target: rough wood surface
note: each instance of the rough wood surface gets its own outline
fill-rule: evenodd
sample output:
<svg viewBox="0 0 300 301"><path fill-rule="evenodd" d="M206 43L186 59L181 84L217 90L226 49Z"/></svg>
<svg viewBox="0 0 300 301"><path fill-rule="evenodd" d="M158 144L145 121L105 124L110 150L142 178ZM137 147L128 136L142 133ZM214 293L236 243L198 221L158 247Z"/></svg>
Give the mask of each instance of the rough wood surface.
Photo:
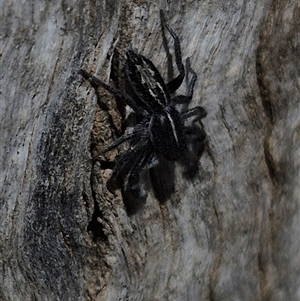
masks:
<svg viewBox="0 0 300 301"><path fill-rule="evenodd" d="M300 41L300 5L296 0L231 1L223 4L219 1L33 1L12 1L1 1L1 107L0 140L1 144L0 251L0 299L7 301L48 300L151 300L267 301L300 301ZM121 75L115 76L120 71L125 50L131 48L150 58L166 77L166 56L163 48L159 15L159 9L164 9L167 21L180 38L184 58L189 57L198 76L193 105L202 104L209 113L203 121L209 142L200 163L200 174L192 181L183 180L180 165L175 170L175 192L164 205L157 201L151 189L144 209L131 217L126 214L120 193L112 195L105 186L111 172L111 164L91 163L92 153L109 143L121 129L121 115L113 97L104 91L99 92L101 101L107 107L99 109L93 88L76 73L83 67L104 80L113 77L111 84L122 86ZM116 152L105 159L113 160Z"/></svg>

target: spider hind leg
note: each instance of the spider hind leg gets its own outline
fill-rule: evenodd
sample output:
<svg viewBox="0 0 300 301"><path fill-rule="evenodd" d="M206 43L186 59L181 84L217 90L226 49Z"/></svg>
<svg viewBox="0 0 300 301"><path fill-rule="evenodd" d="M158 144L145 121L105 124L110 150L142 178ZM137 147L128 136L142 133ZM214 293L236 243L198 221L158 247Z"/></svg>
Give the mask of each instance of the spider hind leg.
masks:
<svg viewBox="0 0 300 301"><path fill-rule="evenodd" d="M187 96L186 97L190 100L192 99L193 95L194 87L197 79L197 75L193 69L192 69L190 61L190 57L189 56L186 60L186 70L187 74L186 79L187 92ZM191 78L189 81L188 76L190 72L191 74Z"/></svg>
<svg viewBox="0 0 300 301"><path fill-rule="evenodd" d="M186 60L186 74L187 72L186 79L187 95L176 95L172 97L171 102L173 105L182 104L188 106L191 101L193 97L194 88L197 78L197 76L195 72L192 68L190 63L190 59L189 56ZM191 75L191 76L188 75L192 74Z"/></svg>
<svg viewBox="0 0 300 301"><path fill-rule="evenodd" d="M196 116L195 121L201 120L207 116L207 112L206 111L203 107L199 106L197 106L180 113L180 117L183 119L185 119L189 118L193 116Z"/></svg>
<svg viewBox="0 0 300 301"><path fill-rule="evenodd" d="M133 163L139 155L139 153L143 152L143 149L146 148L146 144L142 142L133 145L127 150L122 153L115 166L112 175L107 184L108 184L108 189L112 192L121 187L120 182L121 181L122 183L122 179L126 178L126 177L130 172Z"/></svg>
<svg viewBox="0 0 300 301"><path fill-rule="evenodd" d="M180 42L178 37L172 29L166 24L165 25L167 29L171 35L174 41L175 59L176 63L179 73L179 75L173 79L168 83L167 82L167 87L170 94L174 94L175 92L181 85L185 76L185 72L184 67L182 60L182 56L181 51Z"/></svg>
<svg viewBox="0 0 300 301"><path fill-rule="evenodd" d="M198 163L205 149L205 145L207 140L207 136L204 130L196 124L193 124L187 127L186 127L185 131L187 139L187 149L184 155L180 160L180 162L184 167L184 176L191 179L195 177L198 173L199 169Z"/></svg>
<svg viewBox="0 0 300 301"><path fill-rule="evenodd" d="M176 63L179 73L179 75L171 80L167 83L167 88L170 94L174 94L177 89L179 88L183 81L185 74L184 66L182 60L181 48L179 39L178 37L165 21L164 14L162 10L160 12L160 16L161 20L164 45L167 54L168 60L168 64L172 65L172 61L168 48L165 35L164 28L165 27L168 31L172 37L174 42L175 58ZM173 70L171 65L169 69Z"/></svg>

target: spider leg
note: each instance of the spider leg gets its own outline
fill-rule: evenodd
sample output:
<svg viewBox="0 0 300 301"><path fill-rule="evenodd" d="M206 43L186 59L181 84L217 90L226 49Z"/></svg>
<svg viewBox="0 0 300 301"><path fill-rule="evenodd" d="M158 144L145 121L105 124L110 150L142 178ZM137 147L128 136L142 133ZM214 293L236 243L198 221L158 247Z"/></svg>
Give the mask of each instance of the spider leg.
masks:
<svg viewBox="0 0 300 301"><path fill-rule="evenodd" d="M131 202L130 207L135 207L134 209L139 209L137 208L145 203L146 197L145 195L141 193L140 184L139 182L141 173L151 157L152 153L152 149L148 148L140 155L136 162L132 167L129 172L129 177L128 175L127 182L124 186L126 195L128 196L130 200L129 201Z"/></svg>
<svg viewBox="0 0 300 301"><path fill-rule="evenodd" d="M187 74L191 73L192 76L190 82L186 76L187 92L187 96L189 100L191 100L193 96L193 94L195 83L197 79L197 75L193 69L192 68L190 63L190 59L189 56L186 60L186 66Z"/></svg>
<svg viewBox="0 0 300 301"><path fill-rule="evenodd" d="M193 147L194 149L198 149L200 148L195 146L199 145L198 146L203 144L206 140L207 135L206 135L205 131L198 126L194 125L192 125L185 128L185 134L187 135L188 141L189 144L193 143ZM198 151L194 151L194 153L199 154Z"/></svg>
<svg viewBox="0 0 300 301"><path fill-rule="evenodd" d="M98 154L97 155L95 158L102 155L103 154L111 150L112 150L120 145L125 142L134 139L136 135L137 134L133 132L131 133L125 134L120 137L113 142L112 144L107 147L102 151Z"/></svg>
<svg viewBox="0 0 300 301"><path fill-rule="evenodd" d="M109 92L115 96L125 101L125 103L129 105L136 113L140 115L145 116L144 110L137 105L133 98L128 95L122 93L122 91L108 85L97 78L86 71L81 69L79 72L83 77L89 81L94 89L96 89L101 86L107 90Z"/></svg>
<svg viewBox="0 0 300 301"><path fill-rule="evenodd" d="M143 149L144 149L149 145L145 142L142 142L138 141L138 143L134 146L132 146L121 155L118 161L113 170L113 172L112 179L116 179L119 175L126 175L129 171L132 166L132 160L136 161L139 153L143 153Z"/></svg>
<svg viewBox="0 0 300 301"><path fill-rule="evenodd" d="M190 80L189 81L188 76L186 77L187 95L177 95L173 97L172 96L171 102L173 105L182 104L189 104L192 99L194 90L195 83L197 79L197 76L195 72L191 67L190 63L190 59L189 56L186 60L186 66L187 74L191 73L191 75L192 75Z"/></svg>
<svg viewBox="0 0 300 301"><path fill-rule="evenodd" d="M185 74L184 66L182 62L182 56L181 52L180 43L178 36L175 33L169 26L170 25L166 24L164 18L162 10L161 12L161 21L164 26L165 24L165 26L171 35L174 41L175 57L176 63L179 73L179 75L173 79L168 83L167 84L167 88L170 93L171 94L175 93L175 92L179 87L182 84Z"/></svg>
<svg viewBox="0 0 300 301"><path fill-rule="evenodd" d="M200 119L202 119L207 116L207 112L206 111L203 107L199 106L197 106L181 113L180 114L180 115L182 119L186 119L193 116L197 116L197 120Z"/></svg>
<svg viewBox="0 0 300 301"><path fill-rule="evenodd" d="M163 46L165 50L167 59L167 68L168 68L167 72L167 76L168 80L170 80L174 78L174 73L172 61L172 56L169 49L168 44L168 43L165 32L165 21L164 14L162 10L160 10L161 27L163 42Z"/></svg>
<svg viewBox="0 0 300 301"><path fill-rule="evenodd" d="M206 139L206 133L199 127L195 125L190 126L186 127L185 132L187 139L187 149L183 157L181 157L180 161L184 166L184 175L189 178L193 178L197 174L199 170L198 162L202 155L205 149Z"/></svg>
<svg viewBox="0 0 300 301"><path fill-rule="evenodd" d="M129 163L130 164L131 163L136 154L136 152L129 149L129 150L125 151L120 157L113 169L112 175L111 176L107 182L107 187L109 191L113 193L116 190L122 186L122 176L127 175L130 169Z"/></svg>

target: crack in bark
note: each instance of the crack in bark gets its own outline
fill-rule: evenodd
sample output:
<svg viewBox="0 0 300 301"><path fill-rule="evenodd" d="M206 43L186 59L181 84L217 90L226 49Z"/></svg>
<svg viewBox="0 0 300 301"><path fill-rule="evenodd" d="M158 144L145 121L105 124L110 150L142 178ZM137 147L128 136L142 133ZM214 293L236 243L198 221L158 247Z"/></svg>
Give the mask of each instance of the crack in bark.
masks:
<svg viewBox="0 0 300 301"><path fill-rule="evenodd" d="M268 169L268 173L273 184L276 187L278 183L278 173L276 169L274 160L272 155L270 149L268 142L266 141L264 145L264 158Z"/></svg>
<svg viewBox="0 0 300 301"><path fill-rule="evenodd" d="M214 283L216 280L218 276L218 271L221 264L222 254L222 247L224 243L223 233L223 229L222 228L219 214L217 210L215 202L212 202L212 206L213 212L216 218L217 227L218 241L219 247L215 249L217 251L214 262L213 269L210 276L208 300L211 301L216 301L214 294Z"/></svg>
<svg viewBox="0 0 300 301"><path fill-rule="evenodd" d="M275 95L272 95L272 89L271 85L272 81L272 72L274 68L273 63L276 58L271 40L274 33L274 26L276 26L273 22L274 14L279 12L274 1L269 13L262 27L259 38L259 42L256 55L256 69L257 83L259 90L262 105L267 118L265 123L266 131L263 148L264 154L264 160L267 168L267 172L271 185L271 195L269 207L268 222L270 230L268 236L262 238L257 256L257 266L260 274L259 283L261 300L270 300L273 294L271 288L275 276L270 273L270 268L273 264L272 259L276 244L275 239L277 235L277 223L275 216L275 207L278 200L278 193L280 190L279 172L276 160L274 158L272 152L273 151L271 138L276 120L276 99L274 99Z"/></svg>
<svg viewBox="0 0 300 301"><path fill-rule="evenodd" d="M263 50L264 50L262 45L259 45L257 50L256 59L256 67L257 83L259 88L262 105L264 109L264 111L269 120L272 125L274 124L274 114L271 101L270 94L270 89L268 81L266 79L266 71L264 67L263 60Z"/></svg>

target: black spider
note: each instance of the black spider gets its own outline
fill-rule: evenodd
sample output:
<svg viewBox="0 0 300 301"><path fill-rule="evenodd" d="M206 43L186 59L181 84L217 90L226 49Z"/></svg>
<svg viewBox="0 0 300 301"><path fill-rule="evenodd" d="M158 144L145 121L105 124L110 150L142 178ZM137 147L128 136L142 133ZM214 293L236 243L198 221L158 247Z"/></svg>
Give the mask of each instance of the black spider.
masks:
<svg viewBox="0 0 300 301"><path fill-rule="evenodd" d="M129 95L104 83L84 70L79 71L90 82L95 89L101 86L122 100L134 110L137 117L137 123L131 132L123 135L102 151L100 155L114 149L125 142L129 141L129 148L122 153L113 170L111 181L120 178L122 182L122 189L125 194L135 205L133 207L139 207L146 201L146 195L141 192L140 185L140 174L146 168L151 168L160 156L171 162L180 158L188 151L188 147L196 135L199 143L202 147L206 136L203 130L195 126L195 122L205 117L207 113L201 106L187 109L193 95L193 91L197 76L191 67L189 57L186 61L186 70L191 79L187 80L187 95L175 95L176 90L180 87L185 76L185 72L182 59L179 39L170 27L164 24L174 41L176 64L180 74L167 83L163 81L162 77L152 62L143 56L130 50L126 53L127 59L124 66L125 76L131 90ZM191 126L185 126L185 120L192 116L197 116ZM191 166L197 166L196 156L192 156L190 160ZM185 106L186 110L181 109Z"/></svg>

